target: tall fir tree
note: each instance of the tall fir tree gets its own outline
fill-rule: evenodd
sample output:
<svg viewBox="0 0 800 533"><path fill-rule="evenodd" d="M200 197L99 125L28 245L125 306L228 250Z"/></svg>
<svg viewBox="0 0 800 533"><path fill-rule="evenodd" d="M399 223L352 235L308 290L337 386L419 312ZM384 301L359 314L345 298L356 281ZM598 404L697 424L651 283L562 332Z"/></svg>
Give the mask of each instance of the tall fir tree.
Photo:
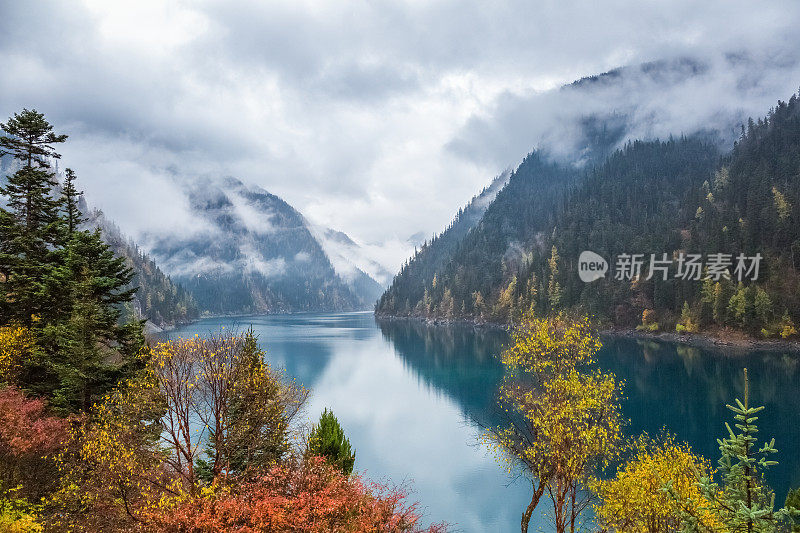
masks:
<svg viewBox="0 0 800 533"><path fill-rule="evenodd" d="M66 289L57 302L59 313L42 329L41 340L44 349L55 356L49 360L49 370L58 377L52 400L55 405L70 409L88 409L99 394L111 387L124 372L141 342L136 330L142 327L139 323L120 324L121 306L131 300L136 289L129 286L134 274L121 257L116 257L103 240L99 229L75 231L64 249L64 262L50 274L48 283Z"/></svg>
<svg viewBox="0 0 800 533"><path fill-rule="evenodd" d="M0 295L0 310L7 321L13 321L30 326L49 306L49 297L44 281L45 274L56 260L54 249L59 244L60 200L53 196L53 189L57 182L49 160L60 158L53 145L65 142L68 135L56 134L43 115L34 110L24 109L20 114L16 113L0 127L7 135L0 136L0 155L11 155L20 168L8 177L8 183L0 189L0 194L6 197L7 208L0 208L0 271L4 285Z"/></svg>
<svg viewBox="0 0 800 533"><path fill-rule="evenodd" d="M345 474L349 475L353 471L355 460L355 453L352 449L350 443L333 412L325 409L321 415L319 423L313 427L309 436L307 453L311 456L323 457L331 464L337 467Z"/></svg>
<svg viewBox="0 0 800 533"><path fill-rule="evenodd" d="M100 231L81 229L83 219L78 206L79 193L75 186L76 174L67 168L63 189L59 192L58 183L50 162L60 157L53 145L67 141L67 135L57 134L41 113L25 109L0 126L7 135L0 136L0 153L12 155L19 167L0 191L6 198L6 207L0 211L0 324L17 323L31 328L36 338L35 356L25 362L17 384L27 390L49 398L56 407L69 411L88 408L97 397L113 386L135 360L134 354L143 347L142 324L137 321L122 325L120 320L121 308L131 301L136 289L131 287L133 273L122 257L117 257L103 240Z"/></svg>
<svg viewBox="0 0 800 533"><path fill-rule="evenodd" d="M75 184L76 177L75 172L70 168L66 168L65 175L64 184L62 188L62 197L66 226L66 233L69 239L78 228L79 225L84 221L80 212L78 201L83 192L76 189Z"/></svg>

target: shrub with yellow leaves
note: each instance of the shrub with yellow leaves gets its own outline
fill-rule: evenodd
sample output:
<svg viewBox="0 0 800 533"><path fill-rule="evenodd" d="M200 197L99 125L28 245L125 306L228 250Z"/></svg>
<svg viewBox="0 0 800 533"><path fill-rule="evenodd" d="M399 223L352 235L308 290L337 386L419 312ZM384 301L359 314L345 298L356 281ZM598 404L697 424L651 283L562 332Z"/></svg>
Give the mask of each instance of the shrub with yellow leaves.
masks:
<svg viewBox="0 0 800 533"><path fill-rule="evenodd" d="M71 529L102 530L124 529L202 494L204 486L214 483L225 484L230 476L244 474L249 467L269 466L279 460L289 450L290 426L305 402L308 393L263 362L263 356L252 333L241 335L223 332L217 335L160 343L143 357L143 371L117 388L95 407L88 423L74 430L71 443L60 458L63 473L62 487L55 499L58 506L69 511L63 516L71 520Z"/></svg>
<svg viewBox="0 0 800 533"><path fill-rule="evenodd" d="M711 467L705 459L692 453L688 445L676 443L672 435L665 435L661 440L654 440L643 434L630 444L631 457L618 471L614 478L590 482L590 489L598 495L599 501L594 507L597 523L601 531L640 533L652 533L681 530L683 513L689 512L702 518L704 523L711 523L715 518L701 504L703 496L697 484L697 475L710 475ZM669 485L670 491L664 490Z"/></svg>
<svg viewBox="0 0 800 533"><path fill-rule="evenodd" d="M33 335L28 328L18 325L8 325L4 326L0 326L0 383L15 383L19 372L22 365L26 359L32 357L35 345Z"/></svg>

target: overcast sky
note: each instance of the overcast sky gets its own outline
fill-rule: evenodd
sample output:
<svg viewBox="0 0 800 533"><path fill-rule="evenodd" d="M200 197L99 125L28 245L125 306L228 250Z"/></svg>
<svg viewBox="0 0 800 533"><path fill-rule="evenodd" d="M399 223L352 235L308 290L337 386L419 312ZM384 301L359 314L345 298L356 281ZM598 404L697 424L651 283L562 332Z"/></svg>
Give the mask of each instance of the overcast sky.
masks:
<svg viewBox="0 0 800 533"><path fill-rule="evenodd" d="M151 2L94 0L81 2L0 0L0 121L25 106L45 113L61 132L70 133L63 164L76 169L90 203L102 207L128 234L177 230L190 224L178 184L193 177L231 175L280 195L315 223L344 231L362 243L385 243L383 261L397 265L409 250L403 242L411 233L440 231L458 209L503 169L516 166L527 151L541 143L564 144L564 119L582 112L622 108L639 116L638 136L685 133L727 113L762 115L778 98L787 99L800 85L800 2L704 0L570 2L410 0L397 2L342 0ZM687 84L630 78L622 87L581 99L553 89L578 78L621 66L681 57L699 58L709 70Z"/></svg>

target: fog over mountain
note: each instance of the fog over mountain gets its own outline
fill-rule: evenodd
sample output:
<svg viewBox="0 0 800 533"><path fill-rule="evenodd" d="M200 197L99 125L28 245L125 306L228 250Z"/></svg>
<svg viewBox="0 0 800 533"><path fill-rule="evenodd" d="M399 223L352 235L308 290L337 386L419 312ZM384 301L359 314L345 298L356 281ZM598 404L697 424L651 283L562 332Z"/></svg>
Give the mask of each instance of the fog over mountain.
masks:
<svg viewBox="0 0 800 533"><path fill-rule="evenodd" d="M135 238L193 230L203 224L182 194L182 183L198 176L232 175L264 188L295 206L313 227L337 229L361 245L362 269L373 263L392 273L413 251L415 233L429 236L446 226L454 212L506 168L515 168L534 146L558 157L574 154L586 135L610 125L618 128L618 141L686 134L700 128L714 130L721 140L730 140L746 116L756 116L800 85L800 4L793 1L748 2L743 0L571 3L506 0L488 9L480 0L386 3L208 1L199 3L125 2L19 2L0 0L1 117L34 106L70 137L63 159L81 175L88 199ZM572 81L606 72L610 74L576 84Z"/></svg>
<svg viewBox="0 0 800 533"><path fill-rule="evenodd" d="M201 310L213 313L234 314L258 312L276 312L369 309L382 291L381 285L357 267L358 257L351 260L345 251L329 255L311 232L317 233L300 213L282 199L256 186L247 185L233 177L218 179L203 178L185 182L184 197L189 205L195 224L177 232L146 234L143 241L161 267L193 295ZM348 243L349 250L355 254L359 247L345 235L340 234Z"/></svg>
<svg viewBox="0 0 800 533"><path fill-rule="evenodd" d="M744 51L716 56L687 56L622 67L599 75L588 76L559 88L526 96L507 94L497 100L490 113L485 116L471 118L448 147L466 158L493 161L497 164L513 159L535 147L558 159L573 161L580 164L590 157L584 152L592 137L605 127L613 133L616 147L634 139L652 139L706 132L728 148L741 133L741 127L748 117L774 105L773 92L776 86L785 85L787 95L796 90L800 80L800 66L797 56L777 48L757 53Z"/></svg>

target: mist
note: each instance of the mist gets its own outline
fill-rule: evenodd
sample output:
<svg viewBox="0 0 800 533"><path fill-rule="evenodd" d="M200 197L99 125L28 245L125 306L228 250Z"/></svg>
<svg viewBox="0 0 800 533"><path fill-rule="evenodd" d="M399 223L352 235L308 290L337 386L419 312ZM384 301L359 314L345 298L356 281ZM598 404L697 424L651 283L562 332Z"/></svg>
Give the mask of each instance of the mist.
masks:
<svg viewBox="0 0 800 533"><path fill-rule="evenodd" d="M205 1L200 3L122 2L19 2L0 0L1 120L26 106L44 112L59 131L70 135L60 164L75 169L89 204L100 208L127 233L146 245L147 236L203 231L202 222L192 215L185 184L229 175L282 197L314 225L341 230L359 244L366 259L393 273L413 251L413 235L432 235L447 226L456 212L505 168L513 168L535 147L579 164L587 158L585 137L594 125L612 125L617 145L630 139L664 137L705 130L729 145L749 116L760 117L779 99L786 99L800 86L800 4L792 1L760 2L711 0L700 4L687 0L635 3L620 1L580 4L507 0L488 9L479 0L385 3ZM269 231L269 220L249 218L244 206L241 217L259 231ZM610 75L572 85L573 80L612 71Z"/></svg>

